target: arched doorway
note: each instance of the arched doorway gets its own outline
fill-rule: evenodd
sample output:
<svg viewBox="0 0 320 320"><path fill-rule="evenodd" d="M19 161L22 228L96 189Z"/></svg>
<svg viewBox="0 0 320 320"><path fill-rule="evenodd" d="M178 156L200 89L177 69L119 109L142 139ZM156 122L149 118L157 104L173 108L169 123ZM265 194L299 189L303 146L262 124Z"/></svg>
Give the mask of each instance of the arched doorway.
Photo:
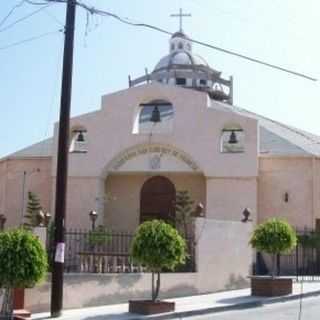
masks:
<svg viewBox="0 0 320 320"><path fill-rule="evenodd" d="M165 221L169 221L174 219L175 215L175 203L176 191L174 185L168 178L161 176L156 176L147 180L143 185L141 190L140 199L140 221L141 223L147 220L157 219L161 219Z"/></svg>

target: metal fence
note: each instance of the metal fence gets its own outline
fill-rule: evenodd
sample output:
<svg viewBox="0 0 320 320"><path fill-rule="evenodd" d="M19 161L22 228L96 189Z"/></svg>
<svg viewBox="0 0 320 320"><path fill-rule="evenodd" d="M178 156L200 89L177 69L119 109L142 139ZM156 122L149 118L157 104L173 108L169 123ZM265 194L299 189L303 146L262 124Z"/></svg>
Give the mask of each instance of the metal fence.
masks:
<svg viewBox="0 0 320 320"><path fill-rule="evenodd" d="M118 231L105 231L103 232L95 231L68 229L65 234L65 272L69 273L73 272L78 273L121 273L142 272L147 271L145 267L134 263L130 255L130 249L134 234L130 232ZM175 272L195 272L195 247L193 237L189 237L186 239L188 251L188 256L186 264L177 267ZM48 236L48 253L51 264L53 260L53 245L52 236ZM170 272L165 270L163 272Z"/></svg>
<svg viewBox="0 0 320 320"><path fill-rule="evenodd" d="M297 230L298 239L298 243L295 249L290 254L277 255L276 260L276 270L278 275L289 276L295 276L298 278L302 278L306 280L320 280L320 231L308 230ZM260 275L269 274L272 268L272 259L270 255L259 253L257 253L256 262L253 272Z"/></svg>

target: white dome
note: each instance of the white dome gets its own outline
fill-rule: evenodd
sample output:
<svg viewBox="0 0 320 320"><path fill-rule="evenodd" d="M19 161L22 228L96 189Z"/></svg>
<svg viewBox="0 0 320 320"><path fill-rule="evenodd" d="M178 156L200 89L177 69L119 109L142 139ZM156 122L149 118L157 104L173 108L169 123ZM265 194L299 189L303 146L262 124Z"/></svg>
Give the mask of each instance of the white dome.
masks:
<svg viewBox="0 0 320 320"><path fill-rule="evenodd" d="M164 57L159 61L154 70L155 70L163 68L170 68L171 66L178 65L184 65L188 66L193 65L199 65L208 66L208 63L201 56L193 54L193 53L181 50L182 51L175 51Z"/></svg>

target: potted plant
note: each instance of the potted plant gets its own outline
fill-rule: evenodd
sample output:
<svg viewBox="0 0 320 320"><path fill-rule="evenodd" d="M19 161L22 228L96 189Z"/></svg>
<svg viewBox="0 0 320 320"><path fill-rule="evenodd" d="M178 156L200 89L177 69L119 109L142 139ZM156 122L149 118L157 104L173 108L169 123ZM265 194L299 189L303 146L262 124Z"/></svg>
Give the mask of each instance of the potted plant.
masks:
<svg viewBox="0 0 320 320"><path fill-rule="evenodd" d="M186 243L175 228L168 224L159 220L154 220L152 221L147 221L140 225L134 237L131 250L131 254L134 261L146 267L152 274L152 293L151 300L139 300L129 301L129 312L144 314L153 314L174 311L175 306L173 302L167 302L158 300L160 288L160 275L162 270L165 269L173 270L177 266L185 263L186 255ZM155 276L157 277L155 282Z"/></svg>
<svg viewBox="0 0 320 320"><path fill-rule="evenodd" d="M251 277L251 285L252 295L261 296L277 296L286 295L292 293L292 278L286 277L276 277L276 255L288 253L297 245L297 239L296 232L289 223L284 220L276 218L272 218L257 226L254 231L250 240L251 246L257 250L271 255L272 261L272 268L270 276L255 276Z"/></svg>
<svg viewBox="0 0 320 320"><path fill-rule="evenodd" d="M11 319L13 311L13 288L28 288L32 287L42 279L43 279L47 271L47 255L39 239L29 231L24 229L14 229L0 233L0 287L4 291L0 313L0 317Z"/></svg>

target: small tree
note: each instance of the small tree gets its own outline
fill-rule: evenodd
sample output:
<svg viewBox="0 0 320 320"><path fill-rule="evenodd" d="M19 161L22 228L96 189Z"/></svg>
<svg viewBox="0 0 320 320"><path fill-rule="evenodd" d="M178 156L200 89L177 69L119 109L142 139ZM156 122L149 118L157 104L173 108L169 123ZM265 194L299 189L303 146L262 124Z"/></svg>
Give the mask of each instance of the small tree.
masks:
<svg viewBox="0 0 320 320"><path fill-rule="evenodd" d="M24 218L28 221L24 223L24 226L28 228L32 228L38 226L39 224L39 213L42 209L39 198L36 194L32 192L28 192L28 196L27 213Z"/></svg>
<svg viewBox="0 0 320 320"><path fill-rule="evenodd" d="M176 229L170 225L159 220L154 220L152 221L147 221L140 225L134 237L131 252L133 260L146 267L150 271L152 272L152 301L155 302L158 297L160 289L160 274L163 269L173 270L178 265L185 263L186 255L186 245L185 240L181 237ZM154 274L157 274L156 287L154 284Z"/></svg>
<svg viewBox="0 0 320 320"><path fill-rule="evenodd" d="M88 241L89 245L94 246L96 245L101 246L105 245L111 241L112 240L112 236L110 231L105 227L103 225L99 225L96 229L90 231L88 235Z"/></svg>
<svg viewBox="0 0 320 320"><path fill-rule="evenodd" d="M265 223L260 224L256 227L250 240L251 246L259 251L264 252L272 255L272 277L274 277L276 273L275 261L277 254L281 254L288 253L296 246L297 242L297 237L295 231L289 223L284 220L276 218L267 220Z"/></svg>
<svg viewBox="0 0 320 320"><path fill-rule="evenodd" d="M30 232L24 229L14 229L0 233L0 287L6 289L0 314L10 316L12 312L13 294L13 288L17 288L32 287L45 276L47 269L47 257L46 252L39 239Z"/></svg>
<svg viewBox="0 0 320 320"><path fill-rule="evenodd" d="M176 227L183 232L185 237L187 237L189 229L192 224L192 215L194 208L193 209L194 202L191 198L188 191L184 190L185 191L177 191L176 196L175 208L176 214L175 218L176 222Z"/></svg>

